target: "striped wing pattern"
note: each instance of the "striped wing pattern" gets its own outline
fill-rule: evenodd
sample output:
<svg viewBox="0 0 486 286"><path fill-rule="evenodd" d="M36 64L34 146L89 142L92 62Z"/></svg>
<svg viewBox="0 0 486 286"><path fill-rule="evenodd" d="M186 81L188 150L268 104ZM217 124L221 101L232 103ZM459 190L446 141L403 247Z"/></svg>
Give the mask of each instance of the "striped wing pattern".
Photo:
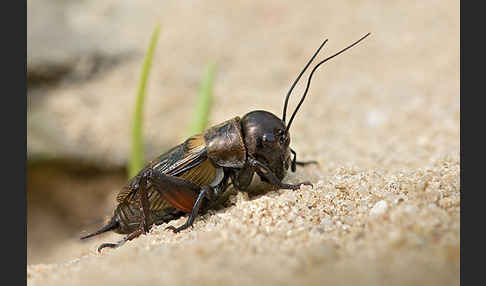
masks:
<svg viewBox="0 0 486 286"><path fill-rule="evenodd" d="M200 186L208 185L213 181L216 176L216 169L206 156L206 145L202 133L191 137L181 144L168 151L149 163L146 168L150 168L168 175L180 177ZM158 191L151 187L148 192L148 197L150 206L149 211L158 211L172 206ZM120 192L117 196L118 203L125 202L132 204L138 205L138 201L136 196L136 192L128 188L130 181ZM136 175L132 180L138 179Z"/></svg>

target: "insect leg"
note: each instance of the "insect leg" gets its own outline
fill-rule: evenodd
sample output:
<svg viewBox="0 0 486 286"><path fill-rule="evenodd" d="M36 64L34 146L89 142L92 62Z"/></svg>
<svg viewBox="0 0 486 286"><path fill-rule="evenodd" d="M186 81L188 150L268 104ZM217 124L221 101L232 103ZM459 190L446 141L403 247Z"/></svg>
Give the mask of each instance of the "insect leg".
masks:
<svg viewBox="0 0 486 286"><path fill-rule="evenodd" d="M309 182L303 182L296 184L295 185L282 183L278 178L271 170L271 169L264 164L254 159L249 157L248 161L254 168L258 175L268 179L269 183L273 185L283 189L293 189L291 190L299 189L301 185L308 185L312 186L313 185Z"/></svg>
<svg viewBox="0 0 486 286"><path fill-rule="evenodd" d="M150 168L146 168L137 175L134 179L129 185L129 188L138 192L138 199L140 210L141 217L140 220L140 231L145 234L149 231L149 202L147 193L150 185L149 181L153 175L154 171Z"/></svg>
<svg viewBox="0 0 486 286"><path fill-rule="evenodd" d="M237 190L243 191L247 189L249 185L250 185L254 175L254 169L251 165L245 164L245 165L242 169L232 171L231 176L232 181L234 186Z"/></svg>
<svg viewBox="0 0 486 286"><path fill-rule="evenodd" d="M104 243L99 246L97 250L99 252L101 252L102 249L106 247L112 248L116 248L123 245L127 241L131 240L139 236L143 233L143 229L139 228L123 238L123 239L116 243Z"/></svg>
<svg viewBox="0 0 486 286"><path fill-rule="evenodd" d="M303 166L310 164L318 164L318 162L314 160L310 161L297 161L296 158L296 152L292 149L290 149L292 154L294 155L291 165L291 171L294 172L296 171L296 165Z"/></svg>
<svg viewBox="0 0 486 286"><path fill-rule="evenodd" d="M212 193L215 191L209 186L204 186L198 196L195 202L189 217L186 222L182 225L178 227L170 226L166 228L171 230L175 233L176 233L189 227L192 226L193 223L196 217L199 212L204 197L212 197Z"/></svg>
<svg viewBox="0 0 486 286"><path fill-rule="evenodd" d="M140 228L144 233L148 233L149 229L149 221L148 223L149 215L149 202L148 198L147 191L142 191L140 194L140 198L139 198L141 214Z"/></svg>
<svg viewBox="0 0 486 286"><path fill-rule="evenodd" d="M200 192L201 188L197 185L187 180L174 176L167 175L163 173L159 172L152 172L150 180L154 189L160 193L162 197L168 201L171 205L177 209L186 213L190 213L191 212Z"/></svg>

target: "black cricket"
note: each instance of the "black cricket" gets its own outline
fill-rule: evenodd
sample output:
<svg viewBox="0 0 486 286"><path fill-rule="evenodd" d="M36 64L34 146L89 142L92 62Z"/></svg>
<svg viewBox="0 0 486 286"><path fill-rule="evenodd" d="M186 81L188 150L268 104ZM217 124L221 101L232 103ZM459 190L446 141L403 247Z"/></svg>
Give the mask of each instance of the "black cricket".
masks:
<svg viewBox="0 0 486 286"><path fill-rule="evenodd" d="M117 243L105 243L99 246L98 251L106 247L114 248L122 245L126 242L148 232L153 224L160 225L189 213L187 221L179 227L170 226L166 228L176 233L192 225L197 215L223 194L231 182L237 191L246 191L255 173L259 176L261 180L281 189L299 189L301 185L312 185L309 181L296 184L287 184L282 182L289 167L294 173L297 165L316 163L315 161L302 162L296 161L296 152L290 148L290 138L289 129L309 89L312 77L317 68L327 61L349 49L371 34L368 33L357 41L333 55L319 62L310 72L305 90L299 103L286 125L286 113L289 98L293 89L314 59L328 40L323 42L293 83L285 99L282 119L271 113L263 110L251 111L241 118L237 117L212 127L200 134L195 135L152 161L130 180L117 197L118 204L110 221L99 230L80 239L85 239L111 230L117 233L128 235Z"/></svg>

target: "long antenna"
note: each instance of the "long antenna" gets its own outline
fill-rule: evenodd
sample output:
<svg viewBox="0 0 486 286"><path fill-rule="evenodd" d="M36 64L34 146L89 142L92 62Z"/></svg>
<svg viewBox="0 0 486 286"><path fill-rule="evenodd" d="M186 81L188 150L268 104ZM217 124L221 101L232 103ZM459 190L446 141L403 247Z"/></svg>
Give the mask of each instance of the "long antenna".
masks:
<svg viewBox="0 0 486 286"><path fill-rule="evenodd" d="M283 112L282 120L285 124L286 115L286 112L289 98L292 91L295 86L300 79L301 77L308 67L312 62L317 55L328 40L326 39L321 45L309 61L293 83L290 89L287 94L284 105Z"/></svg>
<svg viewBox="0 0 486 286"><path fill-rule="evenodd" d="M302 97L300 101L292 115L286 128L285 133L287 133L296 114L298 110L302 104L308 91L312 77L314 73L320 65L342 53L347 50L354 46L363 40L371 34L372 33L367 33L367 34L352 44L333 55L323 60L316 65L311 72L308 79L306 88Z"/></svg>

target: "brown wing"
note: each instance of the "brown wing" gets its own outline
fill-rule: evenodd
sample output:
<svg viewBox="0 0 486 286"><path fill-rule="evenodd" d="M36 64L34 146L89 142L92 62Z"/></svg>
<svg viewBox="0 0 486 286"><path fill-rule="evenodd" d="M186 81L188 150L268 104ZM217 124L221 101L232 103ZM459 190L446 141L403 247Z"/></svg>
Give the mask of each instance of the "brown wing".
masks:
<svg viewBox="0 0 486 286"><path fill-rule="evenodd" d="M208 185L213 181L216 176L216 169L212 163L207 159L205 142L202 135L198 134L189 138L183 143L173 148L160 156L148 164L146 168L151 168L157 171L165 174L182 178L200 186ZM169 190L163 190L168 194L162 195L152 187L148 192L150 207L150 211L156 211L171 206L176 206L182 203L185 205L189 202L193 202L197 196L197 193L183 192L173 193ZM132 180L138 179L136 175L120 192L117 197L117 202L127 202L138 205L138 201L133 190L129 189L128 186Z"/></svg>
<svg viewBox="0 0 486 286"><path fill-rule="evenodd" d="M152 211L158 211L166 208L171 206L170 203L161 196L160 193L152 188L150 188L148 192L149 206L149 210ZM134 193L130 189L124 188L117 196L117 203L121 203L125 201L138 206L139 204L138 200L134 197Z"/></svg>
<svg viewBox="0 0 486 286"><path fill-rule="evenodd" d="M157 211L170 207L170 203L162 197L160 193L152 188L151 188L148 193L149 204L149 210L152 211Z"/></svg>
<svg viewBox="0 0 486 286"><path fill-rule="evenodd" d="M177 176L181 173L198 165L207 159L206 149L206 145L202 134L198 134L191 137L181 144L173 148L169 151L163 154L151 162L149 166L155 170L168 175Z"/></svg>

